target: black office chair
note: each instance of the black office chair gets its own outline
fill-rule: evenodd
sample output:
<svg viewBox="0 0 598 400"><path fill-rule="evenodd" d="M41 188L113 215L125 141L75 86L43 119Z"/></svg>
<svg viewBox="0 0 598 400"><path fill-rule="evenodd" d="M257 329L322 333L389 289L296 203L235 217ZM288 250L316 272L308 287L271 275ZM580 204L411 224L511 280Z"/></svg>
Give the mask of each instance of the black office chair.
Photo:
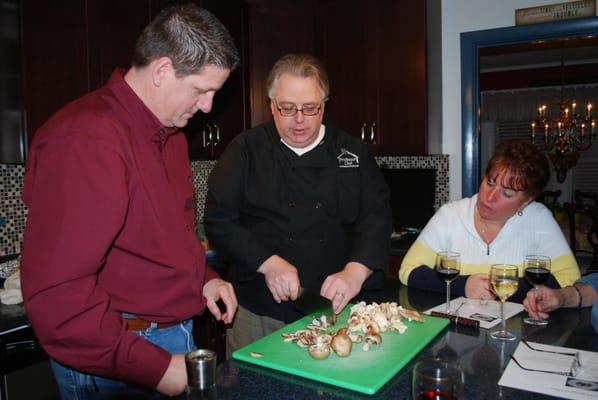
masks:
<svg viewBox="0 0 598 400"><path fill-rule="evenodd" d="M570 246L577 259L581 269L586 273L598 271L598 193L575 190L573 203L566 203L565 206L569 220L570 234ZM578 238L578 234L583 234L587 239L588 245L585 249L581 248Z"/></svg>

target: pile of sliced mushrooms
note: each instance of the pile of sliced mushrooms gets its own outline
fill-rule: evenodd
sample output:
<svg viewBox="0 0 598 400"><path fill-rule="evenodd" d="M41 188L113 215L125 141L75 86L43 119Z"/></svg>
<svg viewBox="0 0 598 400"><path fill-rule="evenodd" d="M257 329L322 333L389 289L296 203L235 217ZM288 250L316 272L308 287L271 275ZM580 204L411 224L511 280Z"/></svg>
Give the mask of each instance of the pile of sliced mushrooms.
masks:
<svg viewBox="0 0 598 400"><path fill-rule="evenodd" d="M305 328L292 333L282 333L284 342L292 342L303 348L307 348L311 357L318 360L327 359L333 350L339 357L346 357L350 355L354 343L362 344L363 351L368 351L373 347L381 346L382 340L381 333L389 331L403 334L407 328L403 320L424 322L423 316L416 311L406 309L394 302L376 303L367 304L363 301L351 307L347 326L339 329L335 332L329 332L331 325L328 317L324 315L316 318Z"/></svg>

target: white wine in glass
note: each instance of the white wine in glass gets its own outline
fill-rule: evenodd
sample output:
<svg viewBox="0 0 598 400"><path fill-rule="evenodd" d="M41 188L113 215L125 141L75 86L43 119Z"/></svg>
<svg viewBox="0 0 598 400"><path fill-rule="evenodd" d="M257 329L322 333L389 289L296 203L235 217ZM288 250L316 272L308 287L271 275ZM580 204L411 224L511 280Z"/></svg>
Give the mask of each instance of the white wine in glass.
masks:
<svg viewBox="0 0 598 400"><path fill-rule="evenodd" d="M549 257L541 255L527 255L524 261L524 272L526 280L534 287L534 290L539 290L539 286L545 283L550 278L551 260ZM526 324L544 326L548 324L548 320L539 319L535 319L531 317L527 317L523 320Z"/></svg>
<svg viewBox="0 0 598 400"><path fill-rule="evenodd" d="M517 337L506 329L506 322L504 314L504 304L508 298L512 296L517 291L518 285L518 267L514 265L504 264L496 264L491 266L490 275L490 282L491 288L494 293L500 300L501 324L501 329L493 332L489 335L493 338L500 340L513 340Z"/></svg>
<svg viewBox="0 0 598 400"><path fill-rule="evenodd" d="M450 314L450 283L459 276L461 264L460 263L460 254L457 252L446 251L437 253L435 270L439 279L446 282L446 313Z"/></svg>

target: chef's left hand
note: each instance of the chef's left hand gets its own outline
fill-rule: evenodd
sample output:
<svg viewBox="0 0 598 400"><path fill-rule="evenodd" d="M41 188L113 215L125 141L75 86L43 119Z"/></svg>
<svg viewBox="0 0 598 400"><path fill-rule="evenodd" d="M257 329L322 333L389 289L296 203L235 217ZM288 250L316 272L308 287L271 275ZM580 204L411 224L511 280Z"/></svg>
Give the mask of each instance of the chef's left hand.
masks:
<svg viewBox="0 0 598 400"><path fill-rule="evenodd" d="M206 306L218 321L222 321L226 324L231 324L237 308L237 301L232 284L219 278L215 278L205 283L203 290L203 295L207 301ZM216 302L221 299L225 306L226 310L223 314L216 303Z"/></svg>
<svg viewBox="0 0 598 400"><path fill-rule="evenodd" d="M372 274L372 271L364 265L356 262L349 262L342 271L338 272L327 277L321 288L320 295L331 300L335 314L339 314L352 298L356 296L360 291L364 281Z"/></svg>

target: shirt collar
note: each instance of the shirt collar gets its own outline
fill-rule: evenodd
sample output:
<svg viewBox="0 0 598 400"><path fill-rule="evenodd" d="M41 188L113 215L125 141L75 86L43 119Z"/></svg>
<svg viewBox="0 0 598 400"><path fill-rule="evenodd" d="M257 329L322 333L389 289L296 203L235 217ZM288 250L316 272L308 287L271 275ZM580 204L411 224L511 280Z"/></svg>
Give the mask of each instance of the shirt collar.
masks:
<svg viewBox="0 0 598 400"><path fill-rule="evenodd" d="M325 128L324 124L321 124L320 127L317 138L314 141L314 142L307 146L303 148L299 148L291 146L288 144L281 138L280 139L282 143L294 152L299 156L301 156L306 153L310 151L320 144L325 135Z"/></svg>
<svg viewBox="0 0 598 400"><path fill-rule="evenodd" d="M180 128L165 127L161 122L137 95L134 91L124 79L127 70L123 69L116 69L112 74L107 84L121 102L122 107L126 110L130 117L145 125L148 128L139 131L143 134L148 133L152 141L159 143L163 145L170 136L180 132Z"/></svg>

